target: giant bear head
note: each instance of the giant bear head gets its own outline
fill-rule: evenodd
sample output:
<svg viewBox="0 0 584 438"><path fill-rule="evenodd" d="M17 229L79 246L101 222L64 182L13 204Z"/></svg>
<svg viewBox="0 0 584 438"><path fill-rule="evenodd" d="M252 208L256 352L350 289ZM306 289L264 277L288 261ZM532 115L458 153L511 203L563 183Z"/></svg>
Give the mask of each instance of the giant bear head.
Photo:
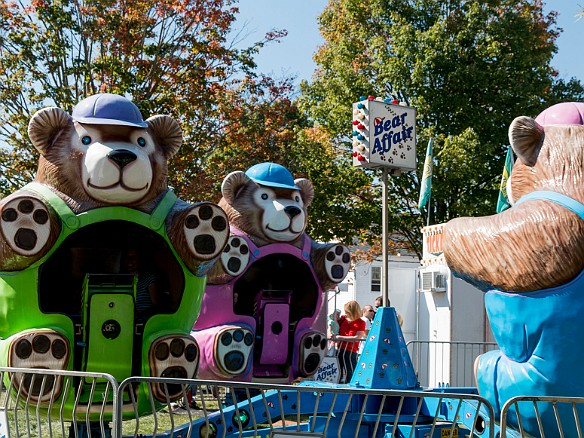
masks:
<svg viewBox="0 0 584 438"><path fill-rule="evenodd" d="M246 172L236 171L226 176L222 184L222 198L219 204L226 212L230 223L246 233L259 246L269 243L299 243L304 234L307 223L307 208L310 204L314 196L313 184L305 178L294 179L290 172L283 166L273 163L262 163L251 167Z"/></svg>
<svg viewBox="0 0 584 438"><path fill-rule="evenodd" d="M182 142L181 130L177 122L168 116L158 115L144 121L136 105L122 96L111 94L97 94L84 99L75 107L71 116L61 109L53 107L38 111L29 122L29 135L32 142L41 155L39 162L36 180L52 187L62 194L74 211L79 212L105 205L143 206L156 200L167 188L167 161L176 153Z"/></svg>
<svg viewBox="0 0 584 438"><path fill-rule="evenodd" d="M508 291L533 291L561 285L574 278L584 267L584 222L577 212L561 203L584 204L583 176L584 172L584 103L562 103L549 108L535 119L523 116L517 118L510 124L509 133L510 143L517 158L507 185L507 192L513 207L497 215L479 218L458 218L447 223L444 230L444 253L448 264L454 272L483 289L492 287Z"/></svg>

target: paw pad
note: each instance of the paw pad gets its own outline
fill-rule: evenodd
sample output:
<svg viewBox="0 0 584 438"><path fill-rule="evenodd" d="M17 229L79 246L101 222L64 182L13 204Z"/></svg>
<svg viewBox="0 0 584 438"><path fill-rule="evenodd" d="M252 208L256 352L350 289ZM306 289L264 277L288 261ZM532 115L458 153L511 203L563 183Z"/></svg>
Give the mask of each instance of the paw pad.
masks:
<svg viewBox="0 0 584 438"><path fill-rule="evenodd" d="M325 335L319 332L311 332L304 336L300 345L301 350L300 355L300 368L299 370L302 377L307 377L315 373L320 365L324 357L327 345L327 340Z"/></svg>
<svg viewBox="0 0 584 438"><path fill-rule="evenodd" d="M242 273L248 264L250 257L250 251L247 244L243 238L236 236L231 236L221 255L221 262L226 273L232 276L236 276Z"/></svg>
<svg viewBox="0 0 584 438"><path fill-rule="evenodd" d="M246 370L249 360L255 339L253 334L250 329L239 327L231 327L218 332L215 339L215 362L222 372L230 376L236 376L240 375Z"/></svg>
<svg viewBox="0 0 584 438"><path fill-rule="evenodd" d="M345 245L336 245L329 250L326 255L325 268L328 275L331 280L338 283L344 279L347 274L350 267L351 258L349 250Z"/></svg>
<svg viewBox="0 0 584 438"><path fill-rule="evenodd" d="M10 346L8 363L10 367L19 368L41 368L56 370L62 370L66 369L70 354L70 347L67 338L54 331L45 330L41 331L32 331L16 338L12 341ZM15 382L22 387L23 394L28 395L36 401L45 402L51 398L55 399L60 394L62 383L62 377L49 375L44 376L29 374L16 376Z"/></svg>
<svg viewBox="0 0 584 438"><path fill-rule="evenodd" d="M150 369L152 377L161 377L187 379L193 379L198 368L199 360L199 348L196 342L192 337L180 336L168 336L157 340L152 344L149 354ZM152 385L153 396L158 400L164 402L176 400L182 396L182 389L180 385L166 384L159 384L157 383Z"/></svg>
<svg viewBox="0 0 584 438"><path fill-rule="evenodd" d="M18 197L11 200L4 205L0 217L0 228L10 247L17 253L26 256L34 255L39 252L49 239L50 233L50 218L49 213L45 205L35 198L22 197Z"/></svg>
<svg viewBox="0 0 584 438"><path fill-rule="evenodd" d="M228 219L224 211L219 207L210 203L204 203L194 207L185 218L183 230L189 247L191 251L197 259L204 260L209 260L214 258L220 254L226 242L229 235Z"/></svg>

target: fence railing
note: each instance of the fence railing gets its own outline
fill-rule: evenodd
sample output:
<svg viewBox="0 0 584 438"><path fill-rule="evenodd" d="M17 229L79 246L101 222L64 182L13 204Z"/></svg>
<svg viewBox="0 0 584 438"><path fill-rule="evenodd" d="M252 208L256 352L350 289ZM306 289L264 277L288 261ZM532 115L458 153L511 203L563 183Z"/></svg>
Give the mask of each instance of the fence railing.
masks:
<svg viewBox="0 0 584 438"><path fill-rule="evenodd" d="M444 386L459 387L465 387L476 386L473 368L476 357L487 352L499 348L495 342L467 342L445 341L425 341L411 341L407 343L408 351L417 374L420 385L424 387L440 387Z"/></svg>
<svg viewBox="0 0 584 438"><path fill-rule="evenodd" d="M446 387L429 390L381 390L329 385L313 382L304 382L299 385L276 385L183 379L132 377L120 383L107 374L37 369L0 368L3 387L0 400L0 437L25 437L117 438L126 437L200 437L271 436L275 438L293 435L319 437L369 436L402 437L428 436L453 437L461 436L490 437L497 436L515 438L524 436L583 437L580 418L584 418L584 397L516 397L505 403L500 417L496 419L493 408L484 398L472 391L454 391ZM180 399L168 397L164 402L150 394L180 394ZM135 398L147 394L148 400Z"/></svg>
<svg viewBox="0 0 584 438"><path fill-rule="evenodd" d="M8 437L114 437L179 437L287 436L294 435L327 436L414 436L412 430L421 429L432 436L457 437L460 430L480 432L483 437L494 437L494 430L485 419L493 416L492 407L477 394L450 394L442 392L378 390L342 387L326 387L313 382L293 386L145 377L132 377L118 384L109 375L34 369L19 369L1 368L5 386L0 407L0 435ZM161 393L182 394L181 400L161 402L150 396L151 412L141 415L139 411L144 406L132 395ZM63 384L59 390L52 391L58 378ZM460 418L468 419L467 425L456 421Z"/></svg>
<svg viewBox="0 0 584 438"><path fill-rule="evenodd" d="M118 423L117 410L113 408L118 405L118 382L109 374L41 369L0 368L0 380L3 389L0 399L0 436L15 437L49 436L76 437L85 430L94 430L94 436L106 436L109 422Z"/></svg>
<svg viewBox="0 0 584 438"><path fill-rule="evenodd" d="M579 418L584 418L584 397L517 396L506 402L501 412L501 437L531 436L552 437L583 437L583 428Z"/></svg>

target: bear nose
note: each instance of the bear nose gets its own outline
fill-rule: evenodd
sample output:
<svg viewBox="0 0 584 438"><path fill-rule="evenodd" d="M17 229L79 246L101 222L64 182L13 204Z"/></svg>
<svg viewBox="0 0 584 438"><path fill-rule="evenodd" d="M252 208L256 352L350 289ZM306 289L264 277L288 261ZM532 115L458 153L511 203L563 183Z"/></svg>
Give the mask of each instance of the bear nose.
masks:
<svg viewBox="0 0 584 438"><path fill-rule="evenodd" d="M301 213L301 209L295 206L288 206L284 208L285 213L292 219L293 218L299 214Z"/></svg>
<svg viewBox="0 0 584 438"><path fill-rule="evenodd" d="M122 149L120 150L113 150L108 153L108 158L115 162L121 169L138 158L133 152L126 150Z"/></svg>

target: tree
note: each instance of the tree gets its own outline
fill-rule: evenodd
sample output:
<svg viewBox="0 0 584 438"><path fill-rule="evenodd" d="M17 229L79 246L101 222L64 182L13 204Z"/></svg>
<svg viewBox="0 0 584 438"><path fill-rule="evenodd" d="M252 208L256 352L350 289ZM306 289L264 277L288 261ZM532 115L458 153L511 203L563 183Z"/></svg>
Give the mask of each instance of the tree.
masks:
<svg viewBox="0 0 584 438"><path fill-rule="evenodd" d="M447 0L372 0L365 2L354 0L331 0L319 20L325 42L314 56L318 67L313 83L303 83L300 104L312 119L330 132L330 140L346 153L339 159L348 166L351 148L350 137L351 103L366 95L395 98L417 108L418 170L390 178L389 227L402 241L395 242L421 254L420 229L424 224L417 207L425 146L429 138L433 138L435 165L429 214L435 224L458 216L493 214L507 143L507 127L514 117L521 115L535 116L544 108L562 99L581 99L584 95L581 84L573 78L568 84L554 78L558 75L549 63L557 49L555 43L558 33L555 13L544 15L541 0ZM371 223L380 224L381 209L378 203L370 215ZM371 183L377 180L378 174L366 172Z"/></svg>
<svg viewBox="0 0 584 438"><path fill-rule="evenodd" d="M4 145L0 157L0 191L6 195L32 179L38 155L29 144L26 129L31 114L41 107L56 105L68 111L85 96L99 92L112 92L132 97L145 117L158 113L172 114L182 125L185 144L174 161L170 173L170 182L181 197L191 200L211 196L210 189L214 184L206 178L206 159L221 141L225 130L221 113L226 95L234 92L238 83L257 78L253 57L263 45L285 36L286 31L273 31L248 48L236 49L230 35L237 11L233 0L165 0L155 1L133 0L33 0L29 2L0 2L0 144ZM255 91L272 83L261 77Z"/></svg>

